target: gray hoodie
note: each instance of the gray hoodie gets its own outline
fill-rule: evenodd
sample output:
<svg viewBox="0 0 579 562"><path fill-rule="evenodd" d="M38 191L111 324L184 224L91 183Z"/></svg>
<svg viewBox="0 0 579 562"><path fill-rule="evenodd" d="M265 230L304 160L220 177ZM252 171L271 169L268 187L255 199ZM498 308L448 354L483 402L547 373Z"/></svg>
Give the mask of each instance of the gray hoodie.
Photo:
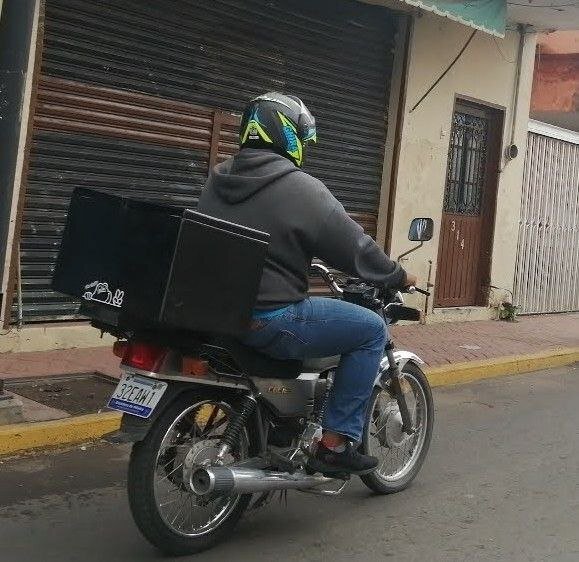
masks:
<svg viewBox="0 0 579 562"><path fill-rule="evenodd" d="M405 272L396 262L392 261L348 214L323 183L302 171L286 158L272 151L246 148L233 157L214 168L202 193L199 204L200 212L269 233L271 237L257 302L257 309L275 309L307 298L309 269L313 257L321 259L329 266L370 282L381 283L391 287L400 287L405 279Z"/></svg>

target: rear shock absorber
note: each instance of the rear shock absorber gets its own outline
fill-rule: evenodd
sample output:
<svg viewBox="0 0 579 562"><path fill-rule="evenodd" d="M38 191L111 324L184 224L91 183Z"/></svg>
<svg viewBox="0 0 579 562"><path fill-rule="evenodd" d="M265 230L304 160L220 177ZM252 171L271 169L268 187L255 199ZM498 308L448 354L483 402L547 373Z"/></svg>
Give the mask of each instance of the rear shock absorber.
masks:
<svg viewBox="0 0 579 562"><path fill-rule="evenodd" d="M225 458L235 447L238 442L241 432L252 414L255 410L257 403L256 398L251 395L246 395L243 400L239 411L227 426L221 440L216 460L218 464L222 464Z"/></svg>
<svg viewBox="0 0 579 562"><path fill-rule="evenodd" d="M333 386L335 373L334 371L330 371L327 376L326 381L326 386L322 400L320 409L317 418L317 423L321 424L323 419L324 414L327 407L328 402L331 390Z"/></svg>

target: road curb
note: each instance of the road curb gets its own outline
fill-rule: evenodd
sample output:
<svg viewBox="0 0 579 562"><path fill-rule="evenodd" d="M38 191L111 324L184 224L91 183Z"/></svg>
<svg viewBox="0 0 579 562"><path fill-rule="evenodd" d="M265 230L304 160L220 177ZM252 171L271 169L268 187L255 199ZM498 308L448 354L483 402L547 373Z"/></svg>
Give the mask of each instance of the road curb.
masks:
<svg viewBox="0 0 579 562"><path fill-rule="evenodd" d="M479 361L452 364L430 368L426 370L429 381L432 387L470 382L507 375L521 374L543 369L572 364L579 361L579 348L562 348L534 354L510 356Z"/></svg>
<svg viewBox="0 0 579 562"><path fill-rule="evenodd" d="M76 416L51 421L22 423L0 426L0 455L8 455L41 448L59 447L65 445L97 440L107 433L117 430L120 426L121 414L114 412L101 413Z"/></svg>
<svg viewBox="0 0 579 562"><path fill-rule="evenodd" d="M103 412L103 413L75 416L52 421L23 423L0 426L0 457L37 449L56 447L97 440L106 434L119 429L121 414L114 412ZM520 374L579 362L579 348L566 348L529 355L521 355L471 362L450 364L446 366L429 368L426 370L429 381L433 387L464 383L507 375Z"/></svg>

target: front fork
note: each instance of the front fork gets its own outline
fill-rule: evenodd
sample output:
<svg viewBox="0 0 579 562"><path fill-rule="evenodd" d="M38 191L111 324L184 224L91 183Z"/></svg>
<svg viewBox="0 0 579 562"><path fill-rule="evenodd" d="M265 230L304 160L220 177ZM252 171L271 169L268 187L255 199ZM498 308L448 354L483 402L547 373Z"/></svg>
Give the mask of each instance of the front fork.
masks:
<svg viewBox="0 0 579 562"><path fill-rule="evenodd" d="M389 379L392 390L397 401L403 424L402 429L407 435L411 435L416 431L413 425L405 395L402 389L401 380L401 371L393 355L394 346L391 340L387 342L385 349L385 354L388 360L389 367L383 378L383 382Z"/></svg>

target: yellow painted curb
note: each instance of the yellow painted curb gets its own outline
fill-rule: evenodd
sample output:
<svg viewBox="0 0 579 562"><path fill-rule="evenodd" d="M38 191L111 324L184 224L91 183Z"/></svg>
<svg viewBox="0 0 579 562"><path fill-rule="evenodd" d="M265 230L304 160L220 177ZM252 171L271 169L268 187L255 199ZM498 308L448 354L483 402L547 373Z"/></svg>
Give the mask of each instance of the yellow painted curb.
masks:
<svg viewBox="0 0 579 562"><path fill-rule="evenodd" d="M13 424L0 427L0 455L6 455L38 448L54 447L98 439L107 433L117 430L120 426L121 414L113 412L84 415L50 421Z"/></svg>
<svg viewBox="0 0 579 562"><path fill-rule="evenodd" d="M44 422L14 424L0 427L0 455L7 455L40 448L55 447L95 440L110 432L116 431L120 427L121 414L114 412L84 415ZM571 364L579 361L579 348L567 348L529 355L523 355L491 359L483 361L450 364L446 366L430 368L426 371L432 387L470 382L505 375L511 375Z"/></svg>
<svg viewBox="0 0 579 562"><path fill-rule="evenodd" d="M519 374L571 364L579 361L579 348L564 348L550 351L527 355L517 355L508 357L496 358L486 360L461 363L455 363L439 367L427 368L426 373L432 387L463 383L506 375Z"/></svg>

